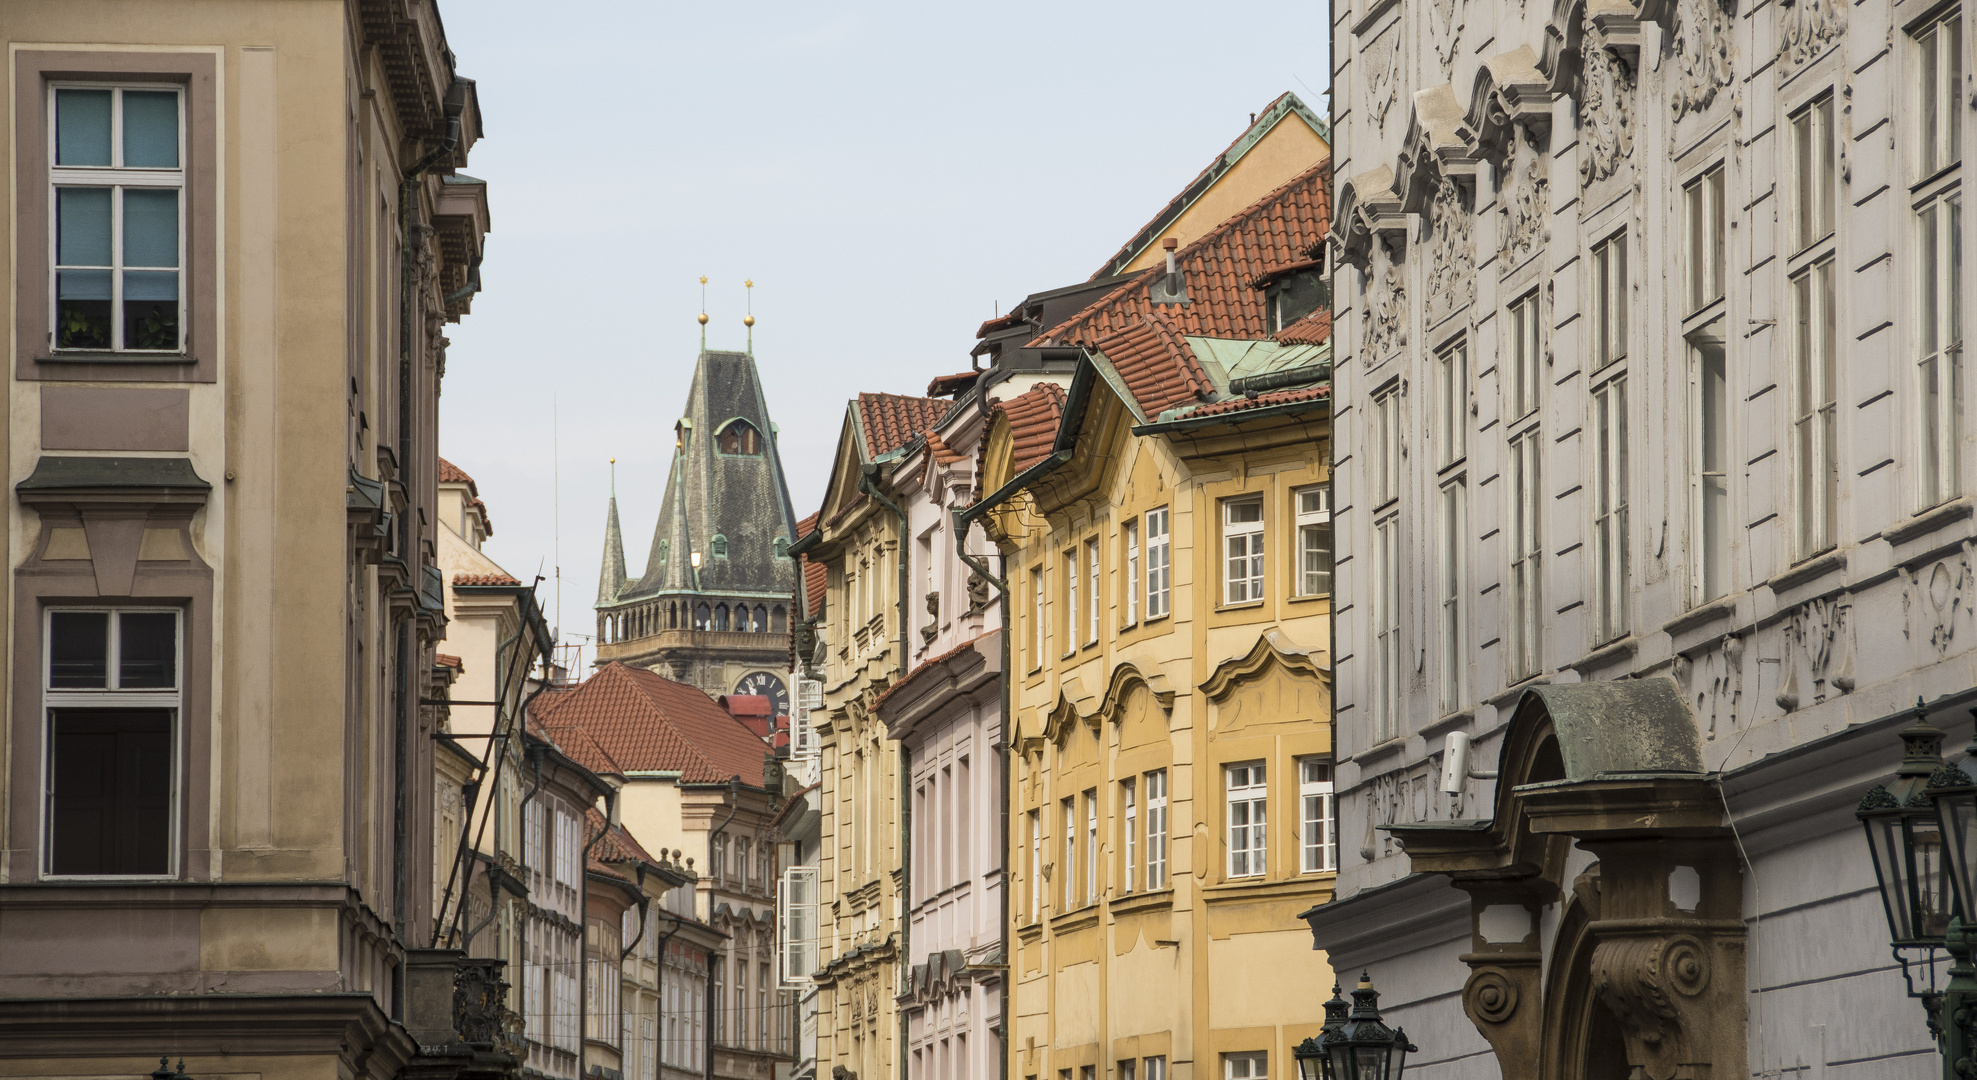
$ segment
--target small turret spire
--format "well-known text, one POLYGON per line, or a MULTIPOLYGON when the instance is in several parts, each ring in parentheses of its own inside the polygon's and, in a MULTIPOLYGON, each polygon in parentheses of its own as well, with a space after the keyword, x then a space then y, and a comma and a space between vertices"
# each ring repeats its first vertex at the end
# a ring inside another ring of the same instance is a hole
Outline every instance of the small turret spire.
POLYGON ((601 607, 615 603, 627 580, 620 519, 615 497, 615 458, 611 458, 611 493, 608 503, 606 532, 602 565, 600 569, 597 605, 601 607))
POLYGON ((752 313, 752 289, 753 285, 752 278, 744 281, 747 298, 747 311, 743 321, 747 331, 747 343, 746 350, 752 357, 752 328, 755 323, 752 313))
POLYGON ((706 352, 706 326, 709 320, 706 310, 706 286, 709 279, 703 274, 699 279, 701 286, 701 311, 696 318, 701 328, 701 351, 706 352))

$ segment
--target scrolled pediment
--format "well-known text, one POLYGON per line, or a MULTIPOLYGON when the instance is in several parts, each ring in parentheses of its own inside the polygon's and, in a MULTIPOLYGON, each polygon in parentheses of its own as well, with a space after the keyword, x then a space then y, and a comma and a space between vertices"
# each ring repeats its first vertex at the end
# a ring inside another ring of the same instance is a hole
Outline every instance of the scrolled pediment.
POLYGON ((1240 658, 1223 661, 1199 687, 1210 702, 1223 701, 1241 685, 1258 679, 1275 667, 1315 678, 1329 687, 1328 656, 1325 650, 1304 648, 1293 641, 1281 630, 1273 629, 1260 636, 1248 654, 1240 658))

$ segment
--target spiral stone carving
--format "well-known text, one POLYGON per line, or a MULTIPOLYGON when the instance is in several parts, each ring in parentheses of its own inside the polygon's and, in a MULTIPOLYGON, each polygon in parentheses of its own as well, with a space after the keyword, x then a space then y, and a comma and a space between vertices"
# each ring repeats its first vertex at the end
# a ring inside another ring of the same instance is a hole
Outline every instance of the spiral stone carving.
POLYGON ((1465 992, 1473 1016, 1478 1020, 1494 1024, 1501 1024, 1508 1020, 1515 1011, 1518 1001, 1518 991, 1515 984, 1498 971, 1486 969, 1477 971, 1470 977, 1465 992))
POLYGON ((1660 966, 1669 988, 1686 997, 1697 997, 1709 986, 1710 974, 1707 956, 1700 942, 1691 937, 1677 937, 1667 942, 1660 958, 1660 966))

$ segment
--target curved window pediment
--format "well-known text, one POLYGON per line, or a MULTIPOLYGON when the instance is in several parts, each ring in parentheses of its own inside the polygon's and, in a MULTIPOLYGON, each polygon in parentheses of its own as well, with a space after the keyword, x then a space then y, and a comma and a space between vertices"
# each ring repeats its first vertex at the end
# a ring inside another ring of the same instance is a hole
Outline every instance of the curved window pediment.
POLYGON ((762 452, 760 432, 746 420, 737 419, 722 428, 717 437, 717 445, 720 452, 724 454, 748 456, 756 456, 762 452))

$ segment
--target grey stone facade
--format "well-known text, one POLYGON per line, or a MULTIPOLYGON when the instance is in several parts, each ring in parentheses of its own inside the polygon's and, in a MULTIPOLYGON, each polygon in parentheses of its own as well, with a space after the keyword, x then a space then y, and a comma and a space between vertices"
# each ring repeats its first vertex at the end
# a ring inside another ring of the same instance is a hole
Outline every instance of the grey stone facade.
MULTIPOLYGON (((1740 901, 1748 1074, 1920 1078, 1941 1071, 1919 1004, 1904 995, 1853 805, 1893 771, 1904 710, 1923 697, 1954 748, 1968 736, 1973 664, 1972 489, 1977 483, 1960 372, 1960 148, 1972 138, 1966 30, 1956 5, 1815 0, 1724 8, 1710 0, 1642 4, 1347 0, 1334 13, 1335 301, 1336 712, 1342 848, 1337 900, 1307 915, 1337 971, 1371 968, 1389 1015, 1419 1043, 1410 1078, 1496 1077, 1494 1013, 1479 1018, 1470 954, 1483 939, 1467 896, 1443 874, 1414 873, 1399 825, 1490 820, 1506 793, 1480 778, 1449 798, 1438 781, 1448 733, 1472 736, 1477 770, 1495 769, 1514 714, 1533 685, 1654 677, 1672 679, 1694 725, 1704 785, 1717 789, 1740 901)), ((1555 993, 1574 883, 1594 863, 1581 836, 1534 915, 1547 993, 1555 993)), ((1559 1059, 1570 1077, 1597 1064, 1559 1059)))

